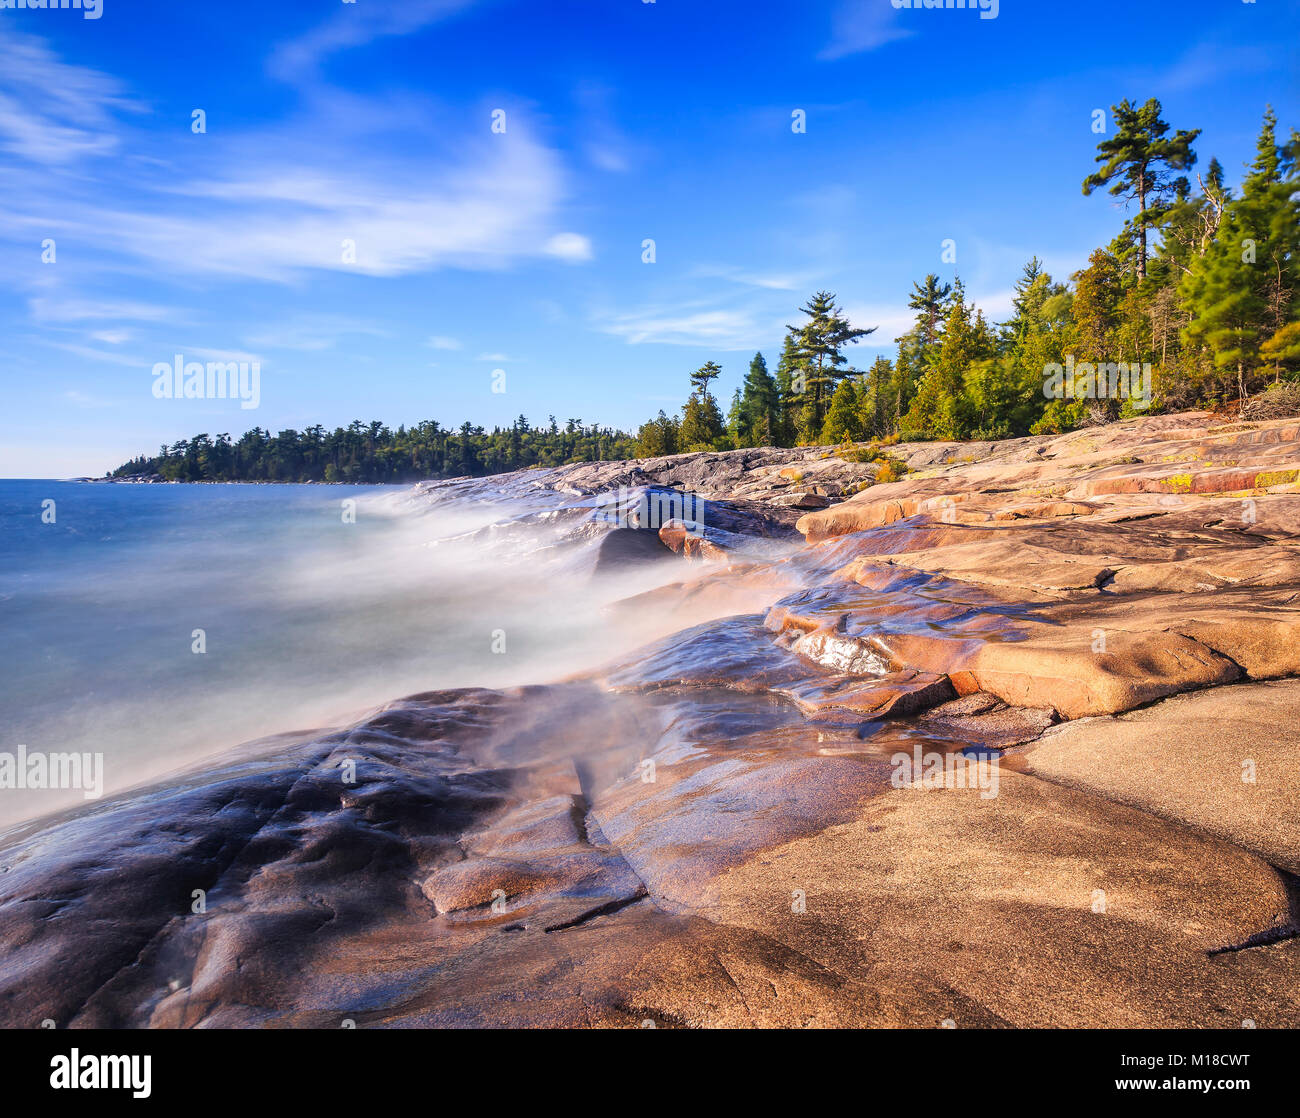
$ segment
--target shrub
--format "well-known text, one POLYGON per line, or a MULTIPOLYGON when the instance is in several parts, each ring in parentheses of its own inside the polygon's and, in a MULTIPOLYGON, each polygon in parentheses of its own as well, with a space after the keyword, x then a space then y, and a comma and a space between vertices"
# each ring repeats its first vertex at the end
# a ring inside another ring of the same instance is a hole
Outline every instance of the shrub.
POLYGON ((881 467, 876 477, 877 484, 887 484, 898 480, 903 475, 896 470, 896 465, 892 460, 887 460, 881 467))

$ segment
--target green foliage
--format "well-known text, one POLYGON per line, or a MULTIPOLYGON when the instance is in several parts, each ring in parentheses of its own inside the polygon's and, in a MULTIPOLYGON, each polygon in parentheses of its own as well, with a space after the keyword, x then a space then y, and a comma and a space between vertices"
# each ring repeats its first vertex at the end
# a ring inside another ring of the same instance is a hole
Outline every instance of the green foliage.
POLYGON ((836 385, 855 370, 849 367, 845 347, 874 332, 875 328, 857 328, 851 325, 835 302, 835 295, 827 291, 819 291, 800 309, 807 317, 807 322, 786 327, 790 341, 791 389, 799 399, 798 432, 802 441, 815 442, 820 432, 825 412, 836 385))
POLYGON ((721 374, 721 367, 711 361, 690 375, 693 390, 684 407, 678 435, 678 443, 680 451, 690 451, 724 449, 728 447, 722 415, 716 401, 708 389, 708 382, 721 374))
POLYGON ((1107 186, 1111 195, 1137 202, 1137 210, 1127 223, 1119 245, 1121 257, 1129 255, 1126 246, 1132 245, 1136 255, 1136 278, 1140 282, 1146 278, 1149 230, 1160 222, 1168 211, 1173 197, 1185 194, 1189 188, 1187 180, 1171 173, 1191 167, 1197 158, 1190 147, 1201 131, 1179 131, 1168 137, 1169 125, 1160 118, 1162 107, 1154 97, 1139 107, 1125 100, 1112 108, 1114 131, 1099 143, 1095 161, 1104 165, 1083 181, 1083 193, 1088 196, 1098 187, 1107 186))
POLYGON ((638 448, 630 436, 608 428, 584 427, 581 420, 570 420, 562 430, 551 416, 548 428, 533 428, 522 415, 508 428, 494 428, 491 433, 465 422, 459 429, 444 428, 435 420, 393 430, 376 420, 366 425, 358 421, 329 433, 318 424, 301 432, 290 429, 275 434, 257 427, 233 441, 228 433, 210 437, 207 432, 162 448, 157 456, 135 458, 112 472, 117 477, 156 473, 176 481, 225 481, 395 483, 432 478, 485 475, 535 466, 553 466, 572 462, 618 460, 635 456, 638 448))
POLYGON ((860 410, 859 392, 852 378, 845 378, 839 384, 835 391, 822 428, 821 443, 828 444, 856 441, 865 438, 860 410))
POLYGON ((1235 372, 1237 393, 1244 398, 1272 367, 1275 379, 1286 362, 1287 328, 1293 319, 1293 295, 1300 281, 1300 213, 1295 196, 1299 183, 1288 155, 1275 141, 1276 116, 1267 110, 1257 144, 1257 155, 1243 183, 1241 198, 1226 202, 1215 234, 1202 253, 1193 258, 1180 287, 1182 307, 1190 316, 1185 333, 1188 340, 1208 354, 1215 368, 1235 372))
POLYGON ((677 453, 679 444, 679 425, 677 419, 667 416, 661 408, 656 418, 642 425, 637 432, 636 443, 636 456, 641 458, 660 457, 677 453))
POLYGON ((738 447, 773 445, 780 436, 782 428, 781 396, 778 382, 769 372, 763 355, 759 351, 752 359, 740 393, 735 423, 731 430, 738 447))

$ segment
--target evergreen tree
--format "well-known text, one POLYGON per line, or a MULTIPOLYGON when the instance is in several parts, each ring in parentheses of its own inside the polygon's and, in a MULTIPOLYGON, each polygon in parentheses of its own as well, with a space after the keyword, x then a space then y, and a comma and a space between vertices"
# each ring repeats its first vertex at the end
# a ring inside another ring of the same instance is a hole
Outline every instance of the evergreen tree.
POLYGON ((779 433, 781 417, 780 413, 778 383, 769 372, 763 354, 759 352, 754 355, 743 384, 740 406, 740 413, 743 441, 738 440, 738 446, 759 446, 774 445, 779 433))
POLYGON ((965 376, 973 362, 993 356, 995 340, 982 315, 965 302, 963 285, 956 279, 938 354, 924 373, 911 406, 901 425, 901 432, 909 438, 959 439, 965 437, 973 425, 972 409, 965 392, 965 376))
POLYGON ((835 295, 826 291, 819 291, 800 309, 809 319, 800 326, 788 326, 787 331, 794 340, 793 347, 797 364, 793 379, 795 391, 801 395, 800 436, 815 440, 820 431, 825 409, 835 384, 855 370, 847 367, 848 360, 843 351, 846 346, 873 332, 875 328, 854 328, 835 304, 835 295))
POLYGON ((1136 242, 1136 276, 1139 282, 1146 279, 1149 229, 1160 222, 1175 195, 1188 192, 1189 186, 1185 178, 1173 176, 1171 172, 1183 170, 1193 165, 1196 158, 1191 146, 1201 130, 1179 131, 1168 138, 1169 125, 1159 117, 1162 109, 1158 100, 1152 98, 1139 108, 1126 99, 1112 109, 1116 133, 1099 142, 1096 162, 1104 165, 1083 181, 1083 194, 1090 195, 1097 187, 1108 186, 1111 195, 1137 201, 1137 211, 1124 226, 1136 242))
POLYGON ((895 412, 897 405, 893 363, 885 356, 878 356, 866 374, 864 388, 859 397, 859 413, 864 437, 883 438, 895 428, 895 412))
POLYGON ((1074 275, 1075 289, 1072 309, 1080 351, 1077 358, 1091 362, 1115 361, 1118 348, 1115 337, 1120 321, 1120 305, 1123 295, 1118 260, 1105 249, 1097 249, 1089 256, 1089 266, 1074 275))
POLYGON ((798 410, 801 402, 800 395, 796 390, 795 379, 798 373, 798 358, 793 335, 787 332, 783 340, 782 353, 778 363, 776 376, 778 400, 777 405, 778 422, 775 441, 777 446, 785 447, 792 446, 795 440, 798 410))
POLYGON ((725 435, 723 417, 716 401, 708 389, 709 382, 719 376, 723 370, 715 363, 711 361, 689 375, 693 389, 684 408, 678 434, 679 450, 692 451, 718 449, 725 435))
POLYGON ((847 441, 858 441, 864 437, 859 407, 859 393, 853 377, 846 377, 840 381, 834 392, 821 433, 821 442, 825 444, 836 444, 847 441))
POLYGON ((749 446, 744 416, 741 390, 738 388, 734 390, 732 400, 728 411, 726 427, 729 436, 735 447, 749 446))
POLYGON ((1276 119, 1270 109, 1266 114, 1257 145, 1257 155, 1243 183, 1241 197, 1227 203, 1215 235, 1205 252, 1193 260, 1179 288, 1183 305, 1191 317, 1184 334, 1188 342, 1208 354, 1215 368, 1235 373, 1237 396, 1243 399, 1248 395, 1251 377, 1274 351, 1261 355, 1261 344, 1281 330, 1289 320, 1300 251, 1297 230, 1300 220, 1294 196, 1297 184, 1282 175, 1288 155, 1275 142, 1276 119))
POLYGON ((922 361, 934 348, 938 339, 941 324, 952 290, 951 286, 946 284, 940 285, 937 274, 929 274, 925 277, 924 285, 915 283, 907 305, 911 309, 918 311, 917 328, 921 345, 920 356, 922 361))
POLYGON ((636 442, 636 456, 645 458, 665 456, 678 453, 678 423, 661 409, 656 418, 642 425, 638 431, 636 442))

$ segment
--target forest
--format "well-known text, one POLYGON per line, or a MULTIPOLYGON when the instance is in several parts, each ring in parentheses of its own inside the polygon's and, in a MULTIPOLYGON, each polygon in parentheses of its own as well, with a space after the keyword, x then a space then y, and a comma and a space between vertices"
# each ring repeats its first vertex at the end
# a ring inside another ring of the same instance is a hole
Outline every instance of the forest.
POLYGON ((992 439, 1065 431, 1153 411, 1267 402, 1275 414, 1300 412, 1300 132, 1279 140, 1275 114, 1266 110, 1252 161, 1235 191, 1216 158, 1197 171, 1196 130, 1171 130, 1159 101, 1115 104, 1082 193, 1106 193, 1123 203, 1127 216, 1111 243, 1094 249, 1083 269, 1057 280, 1032 258, 1017 281, 1011 317, 995 324, 967 296, 959 276, 945 283, 934 273, 913 284, 907 304, 916 317, 891 357, 879 356, 861 370, 851 362, 852 347, 876 329, 849 323, 832 292, 816 291, 787 328, 774 369, 756 352, 725 414, 709 386, 724 370, 712 360, 689 375, 690 392, 679 414, 657 413, 633 435, 572 420, 533 428, 522 415, 508 428, 444 427, 434 420, 392 430, 380 422, 272 433, 256 428, 239 438, 201 434, 125 463, 112 476, 156 474, 171 480, 232 480, 381 482, 495 473, 527 467, 758 446, 833 445, 863 441, 992 439), (1049 370, 1068 361, 1073 371, 1108 364, 1151 366, 1151 400, 1107 394, 1103 377, 1048 395, 1049 370))

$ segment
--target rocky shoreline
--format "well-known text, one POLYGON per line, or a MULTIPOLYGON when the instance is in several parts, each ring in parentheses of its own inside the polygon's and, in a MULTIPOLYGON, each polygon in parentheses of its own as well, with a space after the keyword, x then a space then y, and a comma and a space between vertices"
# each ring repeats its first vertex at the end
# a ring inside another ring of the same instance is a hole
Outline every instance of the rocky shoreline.
MULTIPOLYGON (((263 741, 175 781, 29 824, 0 839, 0 1023, 10 1026, 531 1026, 1300 1027, 1300 420, 1241 423, 1189 412, 1006 442, 750 450, 524 472, 511 483, 572 498, 601 547, 596 569, 634 562, 677 564, 674 580, 611 609, 655 613, 671 635, 592 674, 529 688, 430 692, 396 701, 350 728, 263 741), (687 492, 703 501, 699 522, 644 520, 645 496, 687 492)), ((435 502, 461 482, 429 482, 410 499, 435 502)))

